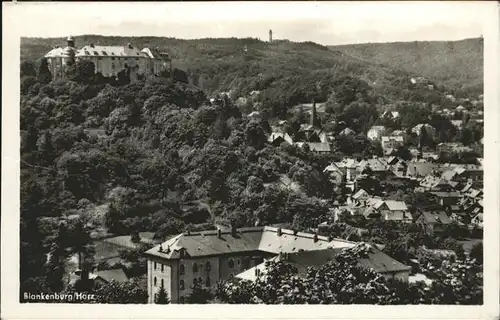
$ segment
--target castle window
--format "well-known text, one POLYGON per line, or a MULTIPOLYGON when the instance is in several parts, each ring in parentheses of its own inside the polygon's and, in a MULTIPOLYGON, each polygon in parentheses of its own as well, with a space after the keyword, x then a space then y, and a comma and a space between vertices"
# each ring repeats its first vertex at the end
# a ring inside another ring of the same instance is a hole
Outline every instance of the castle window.
POLYGON ((161 286, 164 287, 164 279, 161 279, 161 286))
POLYGON ((179 269, 180 269, 179 271, 180 275, 184 275, 185 273, 185 268, 183 264, 181 264, 179 269))
POLYGON ((233 259, 229 259, 228 263, 229 267, 230 268, 234 268, 234 263, 233 259))
POLYGON ((157 262, 154 262, 154 270, 158 269, 157 268, 157 262))
POLYGON ((198 271, 198 267, 196 263, 194 263, 193 266, 193 273, 197 273, 198 271))
POLYGON ((241 264, 241 260, 239 259, 237 259, 237 264, 240 265, 241 264))
POLYGON ((209 276, 208 276, 206 280, 206 286, 209 287, 211 286, 211 280, 209 276))
POLYGON ((161 272, 164 272, 164 266, 162 263, 161 268, 161 272))
POLYGON ((180 280, 179 286, 180 290, 184 290, 185 288, 184 280, 180 280))
POLYGON ((154 286, 158 285, 157 284, 157 279, 158 278, 154 277, 154 286))
POLYGON ((111 60, 115 60, 114 56, 113 58, 112 56, 111 60))
POLYGON ((211 266, 210 261, 207 261, 205 265, 205 269, 206 271, 210 271, 211 270, 211 266))

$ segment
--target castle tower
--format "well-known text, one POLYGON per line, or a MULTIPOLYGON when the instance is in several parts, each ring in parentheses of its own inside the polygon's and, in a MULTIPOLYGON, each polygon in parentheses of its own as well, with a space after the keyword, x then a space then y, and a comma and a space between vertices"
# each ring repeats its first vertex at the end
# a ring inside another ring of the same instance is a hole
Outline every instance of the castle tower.
POLYGON ((70 35, 67 39, 66 42, 67 40, 67 46, 70 47, 74 48, 75 46, 75 42, 74 38, 70 35))
POLYGON ((272 30, 269 30, 269 42, 272 43, 272 30))

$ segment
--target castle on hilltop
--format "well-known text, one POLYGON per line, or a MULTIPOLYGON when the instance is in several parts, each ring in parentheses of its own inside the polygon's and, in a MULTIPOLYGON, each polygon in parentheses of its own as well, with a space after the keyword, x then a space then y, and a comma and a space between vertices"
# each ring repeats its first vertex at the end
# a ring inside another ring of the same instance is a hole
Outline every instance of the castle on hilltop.
POLYGON ((54 48, 44 56, 47 60, 53 79, 65 79, 65 68, 69 61, 89 60, 94 63, 95 69, 95 73, 100 73, 106 77, 116 77, 120 71, 124 71, 129 75, 131 82, 135 81, 141 76, 148 78, 156 76, 164 72, 172 72, 172 60, 168 54, 152 48, 145 48, 141 50, 129 44, 125 46, 105 46, 95 45, 91 43, 79 49, 75 46, 75 40, 71 35, 67 39, 66 47, 60 47, 54 48))

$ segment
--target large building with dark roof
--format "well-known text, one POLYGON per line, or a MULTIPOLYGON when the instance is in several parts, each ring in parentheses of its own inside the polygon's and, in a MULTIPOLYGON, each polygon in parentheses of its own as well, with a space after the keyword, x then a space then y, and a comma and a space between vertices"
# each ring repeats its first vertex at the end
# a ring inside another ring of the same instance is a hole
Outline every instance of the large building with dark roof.
POLYGON ((45 55, 53 79, 64 79, 65 75, 65 67, 68 62, 73 59, 76 61, 81 60, 87 60, 93 62, 95 66, 95 72, 107 77, 117 76, 119 72, 124 71, 128 73, 133 83, 139 76, 152 77, 159 74, 163 71, 171 72, 172 64, 171 58, 165 53, 160 52, 156 49, 150 48, 139 49, 130 44, 123 46, 106 46, 91 44, 86 45, 79 49, 75 45, 75 39, 71 36, 67 38, 67 44, 65 48, 60 47, 54 48, 45 55))
POLYGON ((355 243, 348 241, 306 233, 265 226, 267 227, 233 228, 229 231, 216 230, 197 232, 190 232, 177 235, 145 252, 148 262, 148 287, 149 303, 153 303, 155 296, 162 284, 168 293, 172 303, 183 303, 191 291, 191 286, 197 282, 201 282, 204 286, 211 287, 215 286, 218 281, 231 279, 242 272, 260 264, 266 259, 272 258, 282 253, 295 253, 328 249, 354 247, 355 243))

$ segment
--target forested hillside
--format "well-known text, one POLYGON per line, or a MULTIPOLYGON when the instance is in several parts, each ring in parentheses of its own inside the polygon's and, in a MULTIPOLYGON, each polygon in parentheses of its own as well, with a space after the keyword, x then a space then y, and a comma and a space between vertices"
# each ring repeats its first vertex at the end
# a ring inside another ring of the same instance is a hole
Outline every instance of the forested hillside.
MULTIPOLYGON (((75 38, 77 46, 92 43, 119 45, 130 43, 138 47, 156 47, 170 54, 174 60, 174 67, 186 71, 190 83, 209 93, 216 91, 232 91, 233 97, 243 96, 254 90, 260 90, 265 98, 288 105, 309 101, 314 97, 318 101, 325 101, 331 92, 331 82, 339 82, 343 76, 348 76, 358 81, 364 81, 372 88, 375 94, 385 101, 407 100, 416 101, 429 100, 437 102, 442 98, 435 92, 419 93, 408 91, 409 77, 420 75, 417 69, 409 73, 401 68, 386 67, 373 62, 367 62, 311 42, 299 43, 277 41, 272 44, 255 39, 210 39, 186 40, 167 38, 141 37, 107 37, 87 35, 75 38)), ((36 61, 54 46, 64 46, 64 38, 49 39, 23 38, 21 44, 21 59, 36 61)), ((437 91, 445 91, 441 86, 437 91)))
POLYGON ((409 42, 379 43, 372 43, 334 46, 330 46, 330 48, 363 60, 405 70, 409 72, 419 73, 431 80, 473 92, 477 94, 482 93, 484 64, 483 57, 484 46, 482 37, 457 41, 431 41, 409 42))

